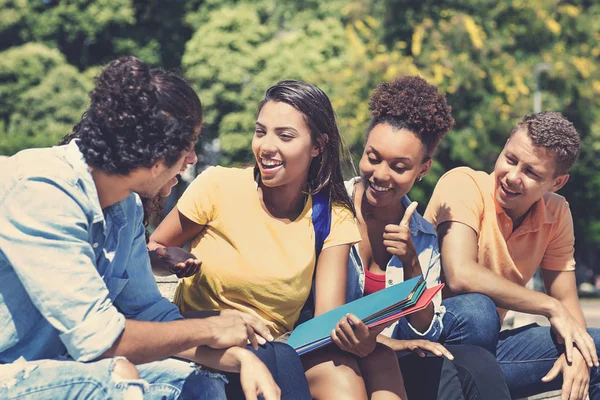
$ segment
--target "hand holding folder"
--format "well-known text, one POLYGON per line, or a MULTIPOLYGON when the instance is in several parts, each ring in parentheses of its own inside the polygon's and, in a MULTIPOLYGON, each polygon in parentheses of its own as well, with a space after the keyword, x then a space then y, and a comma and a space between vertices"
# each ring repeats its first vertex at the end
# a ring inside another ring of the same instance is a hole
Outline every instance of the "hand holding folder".
POLYGON ((342 317, 350 313, 355 315, 363 321, 368 328, 384 327, 389 325, 406 315, 424 309, 430 303, 437 292, 444 286, 440 285, 427 289, 422 275, 387 288, 329 311, 310 320, 298 326, 292 333, 287 342, 291 346, 300 354, 303 354, 322 347, 332 342, 330 335, 331 331, 342 317))

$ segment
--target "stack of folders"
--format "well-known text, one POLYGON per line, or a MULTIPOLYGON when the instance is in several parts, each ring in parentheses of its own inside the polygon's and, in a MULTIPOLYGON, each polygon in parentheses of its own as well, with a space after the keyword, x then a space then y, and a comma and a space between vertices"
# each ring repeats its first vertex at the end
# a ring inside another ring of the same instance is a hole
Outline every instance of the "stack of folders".
POLYGON ((424 309, 441 289, 443 284, 428 288, 422 276, 418 276, 351 302, 316 317, 296 327, 288 339, 287 344, 293 347, 300 355, 320 348, 332 342, 330 333, 344 316, 350 313, 355 315, 363 321, 368 328, 384 327, 390 325, 404 316, 424 309))

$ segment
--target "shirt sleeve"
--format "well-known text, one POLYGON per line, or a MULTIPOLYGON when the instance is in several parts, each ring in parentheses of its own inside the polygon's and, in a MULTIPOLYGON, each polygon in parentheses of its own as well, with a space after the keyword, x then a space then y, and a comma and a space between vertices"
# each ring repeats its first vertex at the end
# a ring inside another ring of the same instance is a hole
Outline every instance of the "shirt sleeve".
POLYGON ((337 205, 332 206, 331 228, 330 232, 323 244, 323 249, 344 244, 352 244, 360 242, 361 238, 359 230, 352 212, 345 207, 337 205))
POLYGON ((571 271, 575 270, 574 248, 574 230, 572 217, 568 203, 563 199, 558 211, 558 221, 541 263, 541 267, 544 269, 558 271, 571 271))
POLYGON ((182 195, 177 204, 177 208, 181 213, 192 221, 200 225, 206 225, 215 218, 218 193, 219 173, 219 168, 215 167, 209 167, 194 179, 182 195))
POLYGON ((450 171, 438 181, 426 210, 424 217, 436 227, 445 222, 460 222, 472 228, 479 235, 481 217, 483 214, 484 205, 481 190, 473 178, 466 173, 461 171, 450 171))
POLYGON ((126 318, 144 321, 166 322, 182 318, 177 306, 162 296, 152 272, 145 240, 145 228, 143 224, 143 206, 136 195, 134 200, 128 202, 129 206, 124 209, 126 215, 135 215, 135 219, 132 218, 134 236, 131 253, 126 265, 126 269, 128 277, 128 282, 115 300, 115 306, 124 314, 126 318))
POLYGON ((18 182, 0 201, 0 248, 17 275, 34 305, 45 319, 58 331, 60 339, 73 359, 80 361, 88 361, 97 358, 112 346, 125 328, 125 319, 112 304, 107 287, 96 269, 94 251, 89 241, 90 233, 90 223, 80 203, 57 183, 39 179, 29 179, 18 182))

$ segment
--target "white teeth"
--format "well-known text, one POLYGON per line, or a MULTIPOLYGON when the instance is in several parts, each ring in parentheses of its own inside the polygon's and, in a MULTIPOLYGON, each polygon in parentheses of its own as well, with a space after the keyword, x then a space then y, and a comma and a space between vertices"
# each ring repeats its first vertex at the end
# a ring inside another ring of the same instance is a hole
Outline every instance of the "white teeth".
POLYGON ((261 158, 261 163, 266 166, 277 166, 282 164, 282 162, 278 160, 268 159, 261 158))
POLYGON ((371 183, 371 187, 377 191, 382 192, 388 191, 392 188, 387 188, 371 183))

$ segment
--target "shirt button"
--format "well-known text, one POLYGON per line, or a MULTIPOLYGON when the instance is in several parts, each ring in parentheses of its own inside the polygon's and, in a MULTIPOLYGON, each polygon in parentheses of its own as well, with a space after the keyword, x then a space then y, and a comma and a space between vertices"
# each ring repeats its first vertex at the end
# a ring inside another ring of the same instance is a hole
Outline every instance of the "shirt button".
POLYGON ((393 285, 394 281, 393 283, 393 280, 389 279, 388 282, 389 285, 393 285))
POLYGON ((96 242, 92 244, 92 246, 94 249, 98 248, 99 244, 96 242))

